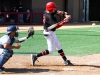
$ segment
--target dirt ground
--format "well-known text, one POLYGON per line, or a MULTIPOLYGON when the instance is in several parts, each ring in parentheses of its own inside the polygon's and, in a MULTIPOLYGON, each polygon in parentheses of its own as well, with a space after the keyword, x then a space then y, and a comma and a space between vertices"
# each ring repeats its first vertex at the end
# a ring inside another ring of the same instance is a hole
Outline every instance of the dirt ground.
MULTIPOLYGON (((44 56, 39 58, 37 62, 36 60, 36 65, 34 66, 31 65, 31 56, 29 55, 13 55, 12 59, 11 57, 10 59, 4 66, 6 69, 4 73, 3 71, 3 74, 8 75, 33 75, 31 74, 36 75, 100 75, 100 54, 96 54, 92 55, 84 56, 83 57, 67 56, 67 58, 75 65, 73 66, 65 66, 63 65, 64 63, 61 57, 59 56, 44 56)), ((88 27, 93 27, 90 25, 67 25, 69 26, 64 26, 60 28, 62 29, 69 28, 73 28, 88 27)), ((26 30, 30 27, 28 26, 19 26, 20 31, 26 30)), ((43 27, 41 26, 34 26, 34 29, 37 30, 43 30, 43 27)), ((0 27, 0 32, 5 32, 7 27, 0 27)))

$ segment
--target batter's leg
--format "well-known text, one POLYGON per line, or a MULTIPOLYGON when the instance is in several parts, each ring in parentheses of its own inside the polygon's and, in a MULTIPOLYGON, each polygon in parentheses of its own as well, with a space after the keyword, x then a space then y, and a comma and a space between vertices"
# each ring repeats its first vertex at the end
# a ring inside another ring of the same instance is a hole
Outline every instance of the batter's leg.
POLYGON ((43 50, 42 52, 37 54, 37 58, 38 57, 45 55, 52 54, 54 51, 54 47, 55 45, 54 40, 52 36, 52 31, 46 32, 45 30, 44 32, 44 36, 47 41, 48 49, 47 50, 43 50))
POLYGON ((55 45, 58 51, 58 52, 63 59, 64 61, 64 65, 68 65, 72 66, 73 64, 68 60, 67 59, 61 45, 57 37, 56 38, 56 34, 54 32, 53 37, 55 40, 55 45))
POLYGON ((54 52, 54 48, 55 44, 54 46, 54 40, 52 36, 52 31, 46 32, 45 30, 44 33, 44 37, 45 37, 47 41, 48 49, 47 50, 43 50, 43 51, 35 55, 32 54, 31 56, 32 62, 33 67, 35 63, 35 61, 36 61, 38 57, 50 54, 54 52))

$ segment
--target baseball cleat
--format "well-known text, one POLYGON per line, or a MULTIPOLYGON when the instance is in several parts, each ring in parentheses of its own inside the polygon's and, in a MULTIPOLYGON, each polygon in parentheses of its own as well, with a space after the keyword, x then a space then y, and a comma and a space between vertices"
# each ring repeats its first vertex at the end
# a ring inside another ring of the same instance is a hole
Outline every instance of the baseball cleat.
POLYGON ((3 72, 5 69, 4 67, 0 67, 0 68, 3 72))
POLYGON ((37 56, 35 54, 31 54, 31 59, 33 67, 35 64, 36 59, 37 61, 37 56))
POLYGON ((71 60, 66 60, 65 62, 64 60, 64 65, 67 66, 73 66, 73 64, 69 61, 71 60))
POLYGON ((0 68, 0 74, 2 74, 2 70, 0 68))
POLYGON ((0 74, 3 74, 3 71, 6 69, 4 67, 0 67, 0 74))

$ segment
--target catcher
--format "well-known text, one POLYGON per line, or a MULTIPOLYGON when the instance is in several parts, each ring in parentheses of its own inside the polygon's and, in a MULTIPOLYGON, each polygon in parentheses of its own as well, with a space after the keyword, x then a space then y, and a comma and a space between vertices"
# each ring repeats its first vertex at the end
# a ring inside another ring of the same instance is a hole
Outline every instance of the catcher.
POLYGON ((46 5, 46 12, 45 10, 43 18, 44 32, 43 33, 46 40, 47 40, 48 48, 49 49, 44 50, 41 52, 37 54, 33 54, 31 55, 32 59, 32 65, 35 65, 35 62, 39 57, 50 54, 54 52, 54 51, 55 46, 59 54, 63 59, 64 61, 64 65, 68 65, 72 66, 73 65, 70 61, 70 60, 67 59, 61 45, 56 35, 55 31, 66 23, 70 20, 71 16, 67 14, 67 12, 57 10, 57 7, 54 2, 48 2, 46 5), (57 20, 55 16, 56 15, 63 16, 64 18, 64 20, 60 22, 57 22, 57 20))
POLYGON ((19 43, 23 42, 30 37, 34 35, 34 31, 33 27, 31 27, 29 28, 27 36, 19 39, 15 38, 18 37, 18 33, 17 30, 19 29, 18 26, 12 25, 10 26, 8 26, 6 34, 0 38, 0 72, 1 74, 3 70, 4 70, 6 69, 2 66, 10 59, 8 58, 11 58, 13 54, 13 49, 19 49, 21 46, 18 44, 13 45, 13 43, 19 43))

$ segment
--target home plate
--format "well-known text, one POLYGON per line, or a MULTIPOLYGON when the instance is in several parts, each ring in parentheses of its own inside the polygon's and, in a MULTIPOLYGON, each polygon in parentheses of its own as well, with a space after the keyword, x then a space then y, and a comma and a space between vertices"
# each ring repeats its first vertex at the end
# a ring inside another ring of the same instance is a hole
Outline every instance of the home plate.
POLYGON ((62 70, 76 70, 73 68, 62 68, 62 70))

